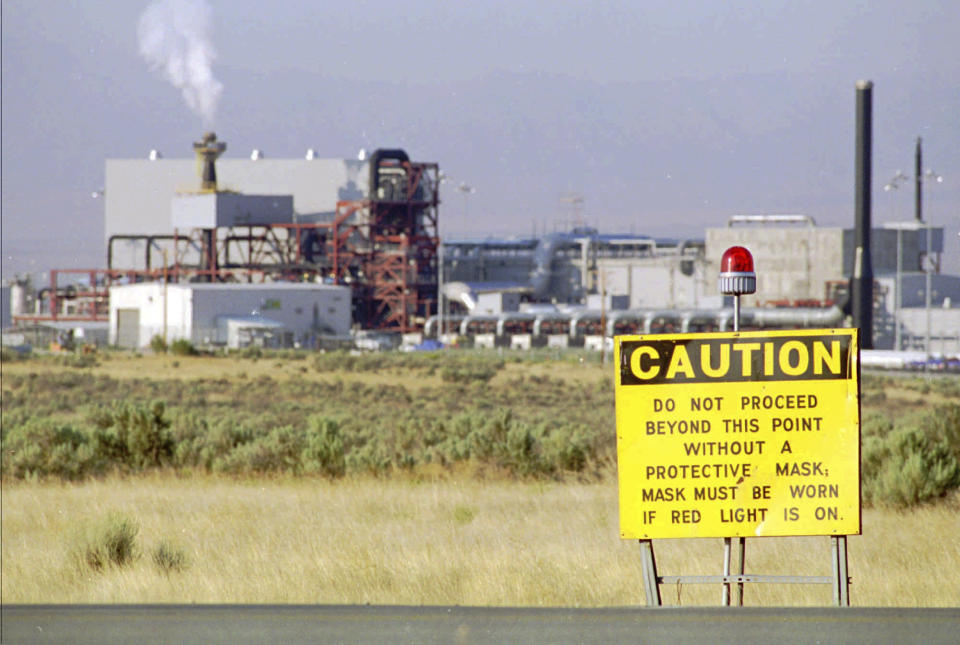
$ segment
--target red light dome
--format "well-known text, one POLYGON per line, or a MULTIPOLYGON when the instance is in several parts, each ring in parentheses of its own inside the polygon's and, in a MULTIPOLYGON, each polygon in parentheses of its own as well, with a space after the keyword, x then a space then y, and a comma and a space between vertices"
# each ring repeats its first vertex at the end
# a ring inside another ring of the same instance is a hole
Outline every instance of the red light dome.
POLYGON ((721 261, 721 273, 728 273, 735 272, 738 273, 754 273, 754 267, 752 255, 749 250, 741 246, 734 246, 727 249, 723 254, 721 261))
POLYGON ((725 251, 721 259, 721 270, 719 284, 721 293, 728 295, 737 295, 754 293, 756 289, 756 277, 754 271, 753 257, 749 250, 741 246, 732 246, 725 251))

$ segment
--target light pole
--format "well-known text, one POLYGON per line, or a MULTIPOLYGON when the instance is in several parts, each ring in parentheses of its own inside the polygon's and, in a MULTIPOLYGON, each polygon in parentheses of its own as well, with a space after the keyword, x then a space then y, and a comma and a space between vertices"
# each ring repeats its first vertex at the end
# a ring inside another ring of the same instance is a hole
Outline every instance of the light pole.
MULTIPOLYGON (((895 290, 894 313, 894 325, 895 329, 894 350, 898 352, 901 348, 901 337, 900 310, 902 306, 902 227, 900 222, 896 222, 897 229, 896 244, 897 242, 896 259, 896 273, 895 290)), ((899 170, 883 188, 884 192, 890 192, 898 189, 901 184, 910 178, 899 170)))
MULTIPOLYGON (((437 262, 438 280, 437 309, 437 341, 440 342, 445 331, 446 301, 443 288, 445 276, 444 272, 443 239, 438 221, 438 247, 437 262)), ((464 221, 468 221, 469 211, 469 195, 476 192, 474 187, 465 182, 461 182, 455 189, 464 195, 464 221)), ((450 176, 441 173, 439 177, 439 184, 445 184, 454 181, 450 176)))
POLYGON ((476 192, 475 188, 465 182, 461 182, 456 189, 464 195, 465 213, 465 222, 469 221, 469 195, 470 195, 476 192))
POLYGON ((925 173, 921 173, 920 164, 921 155, 920 150, 921 141, 918 137, 917 144, 917 178, 916 183, 917 197, 916 201, 917 207, 917 218, 926 228, 926 246, 924 255, 925 281, 925 307, 926 313, 925 348, 928 362, 931 356, 931 316, 932 294, 932 274, 934 266, 932 254, 933 250, 932 243, 932 227, 929 221, 923 222, 921 209, 922 199, 922 191, 923 177, 941 184, 944 178, 929 168, 925 173))
MULTIPOLYGON (((924 222, 922 210, 922 192, 924 179, 942 184, 944 178, 932 169, 922 170, 922 140, 918 137, 916 146, 915 190, 915 226, 925 228, 925 248, 923 258, 923 268, 925 275, 925 305, 926 315, 925 348, 928 359, 931 354, 931 336, 932 274, 934 267, 932 256, 932 227, 929 221, 924 222)), ((897 229, 897 258, 895 312, 895 334, 894 349, 899 350, 901 345, 900 328, 900 310, 902 306, 902 226, 898 222, 897 229)), ((899 170, 883 188, 887 192, 899 189, 900 185, 912 178, 899 170)))

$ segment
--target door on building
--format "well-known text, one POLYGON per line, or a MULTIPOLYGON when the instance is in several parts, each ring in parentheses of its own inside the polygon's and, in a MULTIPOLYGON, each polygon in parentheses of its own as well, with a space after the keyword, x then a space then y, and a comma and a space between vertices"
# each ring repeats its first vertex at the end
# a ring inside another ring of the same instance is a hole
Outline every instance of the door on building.
POLYGON ((140 324, 140 313, 139 308, 126 308, 124 309, 117 309, 117 345, 122 348, 135 349, 139 348, 140 324))

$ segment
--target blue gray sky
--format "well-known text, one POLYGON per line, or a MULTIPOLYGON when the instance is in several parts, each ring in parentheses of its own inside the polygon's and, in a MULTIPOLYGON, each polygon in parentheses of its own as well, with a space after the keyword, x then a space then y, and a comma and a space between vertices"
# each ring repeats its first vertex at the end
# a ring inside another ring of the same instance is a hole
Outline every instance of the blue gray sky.
POLYGON ((476 193, 445 192, 441 209, 442 230, 449 235, 523 234, 568 226, 575 216, 565 196, 581 195, 583 221, 606 231, 695 238, 737 213, 805 213, 822 225, 852 226, 855 81, 874 80, 873 218, 876 224, 913 217, 912 183, 886 193, 881 186, 899 170, 912 174, 915 139, 923 136, 925 162, 945 179, 924 192, 928 219, 949 229, 947 268, 960 269, 960 1, 856 1, 706 0, 629 2, 520 0, 459 3, 428 0, 331 2, 207 0, 210 42, 216 52, 209 69, 222 88, 213 118, 206 123, 139 53, 138 22, 151 3, 126 0, 4 0, 2 4, 2 266, 4 278, 23 271, 105 266, 102 201, 91 197, 104 183, 104 159, 145 157, 153 147, 170 157, 190 157, 191 143, 208 127, 229 143, 226 156, 245 157, 256 147, 271 157, 302 157, 308 147, 325 157, 354 157, 360 148, 403 147, 416 160, 436 161, 455 183, 468 182, 476 193))

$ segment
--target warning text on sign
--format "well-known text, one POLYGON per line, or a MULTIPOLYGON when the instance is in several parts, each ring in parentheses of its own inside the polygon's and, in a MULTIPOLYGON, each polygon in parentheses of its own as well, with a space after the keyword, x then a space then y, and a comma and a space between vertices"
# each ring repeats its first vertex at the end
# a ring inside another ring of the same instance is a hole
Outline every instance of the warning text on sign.
POLYGON ((860 530, 859 445, 859 399, 857 329, 832 329, 618 337, 617 342, 616 404, 621 536, 631 538, 770 536, 859 534, 860 530))

